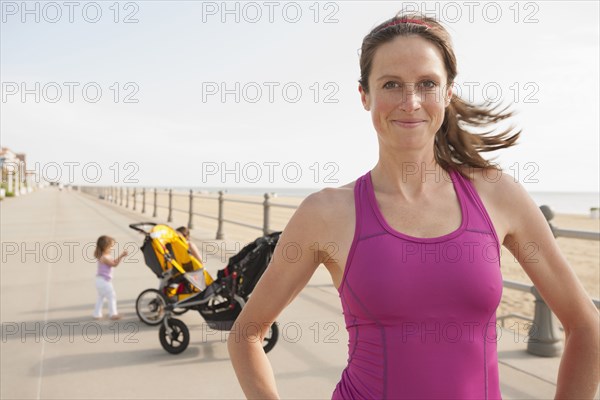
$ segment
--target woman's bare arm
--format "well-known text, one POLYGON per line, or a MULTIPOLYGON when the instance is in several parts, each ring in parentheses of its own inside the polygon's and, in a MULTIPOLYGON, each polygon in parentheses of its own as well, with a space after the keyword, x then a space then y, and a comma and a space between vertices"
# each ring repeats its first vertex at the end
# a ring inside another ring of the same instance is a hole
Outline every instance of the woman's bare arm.
POLYGON ((279 240, 274 253, 273 258, 238 318, 228 340, 228 348, 232 363, 241 386, 248 399, 275 399, 279 398, 273 372, 269 361, 262 347, 262 340, 267 333, 270 326, 281 312, 296 296, 304 288, 325 255, 321 249, 315 254, 314 242, 321 243, 320 236, 325 226, 323 208, 326 204, 326 195, 321 192, 310 195, 304 200, 288 223, 279 240), (261 327, 260 332, 251 327, 261 327), (299 258, 297 251, 302 251, 299 258))
POLYGON ((545 301, 561 322, 565 330, 566 337, 565 346, 559 369, 557 385, 556 399, 593 399, 600 383, 600 314, 560 250, 548 224, 538 207, 520 184, 514 182, 512 177, 504 176, 500 182, 502 197, 510 210, 505 213, 510 222, 509 230, 503 244, 511 251, 530 278, 545 301))

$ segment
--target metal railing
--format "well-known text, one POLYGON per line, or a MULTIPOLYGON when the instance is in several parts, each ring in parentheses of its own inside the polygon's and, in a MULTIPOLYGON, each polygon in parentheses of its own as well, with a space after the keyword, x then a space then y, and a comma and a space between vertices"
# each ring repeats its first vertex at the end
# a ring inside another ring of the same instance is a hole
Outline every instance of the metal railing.
MULTIPOLYGON (((270 218, 271 207, 276 207, 296 209, 295 205, 280 204, 272 202, 272 194, 265 192, 263 201, 253 201, 227 198, 224 191, 218 191, 218 197, 195 195, 191 189, 188 194, 173 193, 172 189, 168 189, 168 206, 157 206, 157 189, 154 189, 153 204, 153 217, 156 217, 156 208, 168 208, 168 222, 172 222, 172 211, 188 213, 188 228, 193 229, 193 217, 198 216, 210 219, 217 220, 216 240, 221 240, 225 239, 224 223, 241 226, 252 229, 260 230, 265 234, 271 233, 270 218), (224 218, 224 208, 226 202, 263 206, 263 225, 260 226, 224 218), (218 201, 218 212, 216 216, 193 212, 193 200, 196 198, 218 201), (172 208, 172 196, 189 196, 189 208, 185 210, 172 208)), ((556 318, 539 293, 535 286, 509 280, 503 280, 503 288, 530 293, 534 296, 535 309, 533 318, 515 313, 511 313, 497 318, 504 328, 504 321, 509 318, 517 318, 533 322, 528 332, 527 351, 532 354, 546 357, 559 355, 562 351, 562 337, 556 318)), ((554 218, 554 214, 548 205, 543 205, 539 207, 548 222, 555 238, 560 237, 600 241, 600 232, 580 231, 555 227, 550 221, 554 218)), ((106 200, 117 203, 117 193, 115 188, 100 188, 99 196, 106 200)), ((142 213, 145 213, 146 189, 142 189, 142 213)), ((129 188, 125 188, 125 208, 129 203, 129 188)), ((136 189, 133 188, 133 210, 136 210, 136 189)), ((600 309, 600 300, 593 299, 595 306, 600 309)), ((119 197, 119 204, 122 205, 122 197, 119 197)), ((82 191, 90 193, 89 188, 82 191)))
MULTIPOLYGON (((158 205, 158 189, 154 188, 152 192, 152 217, 157 217, 157 208, 167 209, 167 222, 173 222, 173 211, 187 214, 187 228, 193 229, 195 216, 211 219, 217 221, 217 231, 214 239, 225 240, 225 234, 224 223, 240 226, 261 231, 265 235, 274 231, 271 227, 271 209, 274 207, 292 209, 297 209, 295 205, 277 203, 272 201, 273 193, 264 193, 264 201, 256 201, 228 198, 223 190, 218 192, 218 197, 196 194, 191 189, 187 194, 174 192, 170 189, 165 189, 168 193, 168 206, 158 205), (224 210, 226 202, 262 206, 263 210, 263 222, 262 226, 225 218, 224 210), (218 202, 218 211, 216 216, 194 211, 194 199, 204 199, 218 202), (189 200, 187 209, 173 208, 173 197, 187 197, 189 200)), ((146 214, 146 194, 148 190, 144 188, 133 188, 130 194, 130 188, 102 187, 81 187, 81 191, 85 193, 98 196, 101 200, 106 200, 112 203, 129 208, 129 199, 132 198, 132 210, 137 211, 138 207, 138 199, 141 198, 141 213, 146 214)))

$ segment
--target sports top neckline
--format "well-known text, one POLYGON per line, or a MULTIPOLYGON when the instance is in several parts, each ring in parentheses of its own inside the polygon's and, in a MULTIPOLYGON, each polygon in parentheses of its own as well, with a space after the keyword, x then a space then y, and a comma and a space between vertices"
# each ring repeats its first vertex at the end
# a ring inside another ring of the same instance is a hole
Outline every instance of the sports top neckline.
POLYGON ((460 178, 458 173, 449 169, 449 173, 453 186, 455 192, 460 205, 461 213, 461 223, 458 228, 451 232, 440 236, 428 238, 418 237, 413 236, 397 231, 389 225, 381 212, 376 198, 371 176, 371 170, 366 175, 367 193, 370 204, 378 220, 384 229, 393 235, 406 240, 423 243, 433 243, 445 241, 453 238, 461 234, 466 228, 468 220, 468 214, 463 195, 463 191, 461 187, 456 187, 461 184, 459 183, 460 178))

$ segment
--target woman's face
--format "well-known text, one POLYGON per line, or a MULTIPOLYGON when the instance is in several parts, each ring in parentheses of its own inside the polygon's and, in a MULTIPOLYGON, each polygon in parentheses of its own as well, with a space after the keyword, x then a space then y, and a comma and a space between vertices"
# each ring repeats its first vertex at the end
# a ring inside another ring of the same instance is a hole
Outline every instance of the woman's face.
POLYGON ((418 36, 399 37, 382 45, 375 51, 369 81, 369 93, 365 93, 360 86, 361 98, 365 109, 371 112, 373 125, 378 133, 380 144, 396 149, 415 150, 431 147, 433 150, 433 140, 444 119, 445 108, 449 103, 452 89, 446 84, 447 76, 441 52, 434 44, 418 36))

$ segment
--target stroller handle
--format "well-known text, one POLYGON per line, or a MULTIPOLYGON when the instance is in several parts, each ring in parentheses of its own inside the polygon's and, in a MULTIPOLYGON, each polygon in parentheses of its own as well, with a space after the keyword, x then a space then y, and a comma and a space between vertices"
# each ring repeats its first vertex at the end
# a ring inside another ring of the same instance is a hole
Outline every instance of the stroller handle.
POLYGON ((146 226, 150 226, 152 227, 157 225, 156 223, 152 222, 143 222, 139 223, 133 223, 129 225, 130 228, 137 231, 145 234, 149 234, 149 232, 142 228, 140 227, 146 226))

